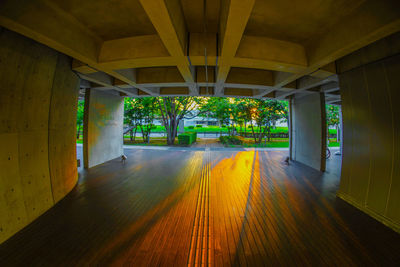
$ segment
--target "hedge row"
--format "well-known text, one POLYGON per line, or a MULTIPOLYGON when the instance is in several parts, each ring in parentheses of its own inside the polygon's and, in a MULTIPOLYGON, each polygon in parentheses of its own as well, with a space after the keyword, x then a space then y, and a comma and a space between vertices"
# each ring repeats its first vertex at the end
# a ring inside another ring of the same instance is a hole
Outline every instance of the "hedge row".
POLYGON ((178 140, 180 145, 190 145, 195 142, 196 142, 197 136, 197 132, 185 132, 185 133, 178 135, 178 140))

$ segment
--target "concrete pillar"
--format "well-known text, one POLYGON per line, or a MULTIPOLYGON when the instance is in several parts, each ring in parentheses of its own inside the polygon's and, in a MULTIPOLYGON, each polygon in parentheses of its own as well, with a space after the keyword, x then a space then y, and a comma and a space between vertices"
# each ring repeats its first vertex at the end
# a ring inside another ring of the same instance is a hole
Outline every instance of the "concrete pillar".
POLYGON ((72 190, 76 183, 78 178, 76 162, 76 118, 78 91, 78 77, 71 70, 71 59, 47 47, 13 32, 0 28, 0 244, 50 208, 72 190))
POLYGON ((326 136, 325 103, 323 94, 310 94, 312 95, 300 96, 296 95, 290 102, 290 117, 291 121, 290 126, 290 138, 291 142, 290 149, 290 155, 291 159, 299 162, 321 171, 325 171, 326 136))
POLYGON ((89 168, 121 156, 123 153, 123 127, 124 105, 123 97, 104 92, 94 89, 87 89, 85 97, 84 135, 83 140, 84 162, 84 167, 89 168))
POLYGON ((179 129, 178 133, 183 133, 185 131, 184 126, 184 119, 181 119, 179 122, 179 129))
POLYGON ((397 231, 400 232, 400 113, 399 105, 400 99, 400 32, 384 39, 380 40, 337 61, 342 101, 343 133, 343 155, 340 187, 337 195, 351 204, 397 231))

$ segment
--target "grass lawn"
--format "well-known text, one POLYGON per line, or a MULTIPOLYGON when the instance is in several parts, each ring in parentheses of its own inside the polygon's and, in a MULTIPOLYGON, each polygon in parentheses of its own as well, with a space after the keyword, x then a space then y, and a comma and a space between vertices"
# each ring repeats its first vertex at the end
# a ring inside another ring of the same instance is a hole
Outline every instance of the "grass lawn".
MULTIPOLYGON (((245 138, 243 145, 228 145, 228 147, 253 147, 280 148, 288 148, 289 146, 289 142, 288 138, 274 138, 270 141, 269 142, 265 142, 263 138, 263 141, 259 144, 255 143, 253 138, 245 138)), ((339 147, 341 142, 337 142, 336 139, 330 139, 329 146, 330 147, 339 147)))

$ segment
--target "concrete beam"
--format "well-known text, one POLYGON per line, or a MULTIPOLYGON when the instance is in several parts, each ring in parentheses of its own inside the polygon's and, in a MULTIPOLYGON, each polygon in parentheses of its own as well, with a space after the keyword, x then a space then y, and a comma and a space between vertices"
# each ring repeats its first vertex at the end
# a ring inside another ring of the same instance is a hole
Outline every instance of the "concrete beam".
POLYGON ((340 90, 339 83, 335 81, 333 82, 332 82, 325 84, 321 85, 320 90, 322 92, 327 93, 334 92, 340 90))
POLYGON ((307 67, 307 60, 305 50, 303 46, 299 44, 264 37, 243 35, 235 56, 232 62, 232 66, 237 67, 253 68, 271 70, 293 73, 298 73, 305 70, 307 67))
POLYGON ((194 79, 192 71, 189 66, 189 62, 186 56, 185 50, 187 45, 186 29, 185 20, 179 0, 140 0, 141 4, 156 30, 168 52, 174 59, 176 65, 185 81, 187 82, 192 93, 197 94, 194 84, 194 79))
POLYGON ((114 40, 106 41, 103 43, 100 51, 98 66, 109 69, 122 69, 144 67, 150 67, 174 65, 174 61, 158 35, 147 35, 143 36, 138 36, 114 40))
POLYGON ((229 1, 224 1, 221 5, 220 39, 221 49, 221 59, 218 65, 217 74, 217 83, 219 84, 216 88, 216 95, 221 95, 223 86, 221 86, 225 81, 228 75, 234 56, 235 56, 241 40, 248 20, 256 0, 231 0, 229 1))
POLYGON ((324 84, 326 84, 332 82, 338 82, 338 78, 337 75, 333 75, 327 78, 318 78, 310 76, 304 76, 297 80, 297 87, 299 87, 291 92, 283 93, 277 93, 277 98, 279 99, 283 99, 290 95, 294 93, 298 93, 305 92, 310 89, 318 87, 324 84))

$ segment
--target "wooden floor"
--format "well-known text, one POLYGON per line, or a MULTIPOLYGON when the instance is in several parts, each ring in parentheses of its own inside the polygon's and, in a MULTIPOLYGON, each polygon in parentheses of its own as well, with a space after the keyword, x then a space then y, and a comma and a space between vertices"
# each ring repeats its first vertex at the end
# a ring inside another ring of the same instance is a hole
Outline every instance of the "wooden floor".
POLYGON ((182 150, 177 149, 165 150, 127 149, 128 160, 125 166, 117 160, 95 167, 81 174, 79 184, 69 195, 37 220, 0 246, 0 266, 79 266, 83 265, 148 266, 378 266, 400 266, 400 235, 392 231, 334 196, 339 182, 337 166, 339 162, 330 161, 327 173, 323 174, 299 164, 284 165, 283 160, 288 152, 270 151, 239 151, 215 149, 182 150))

